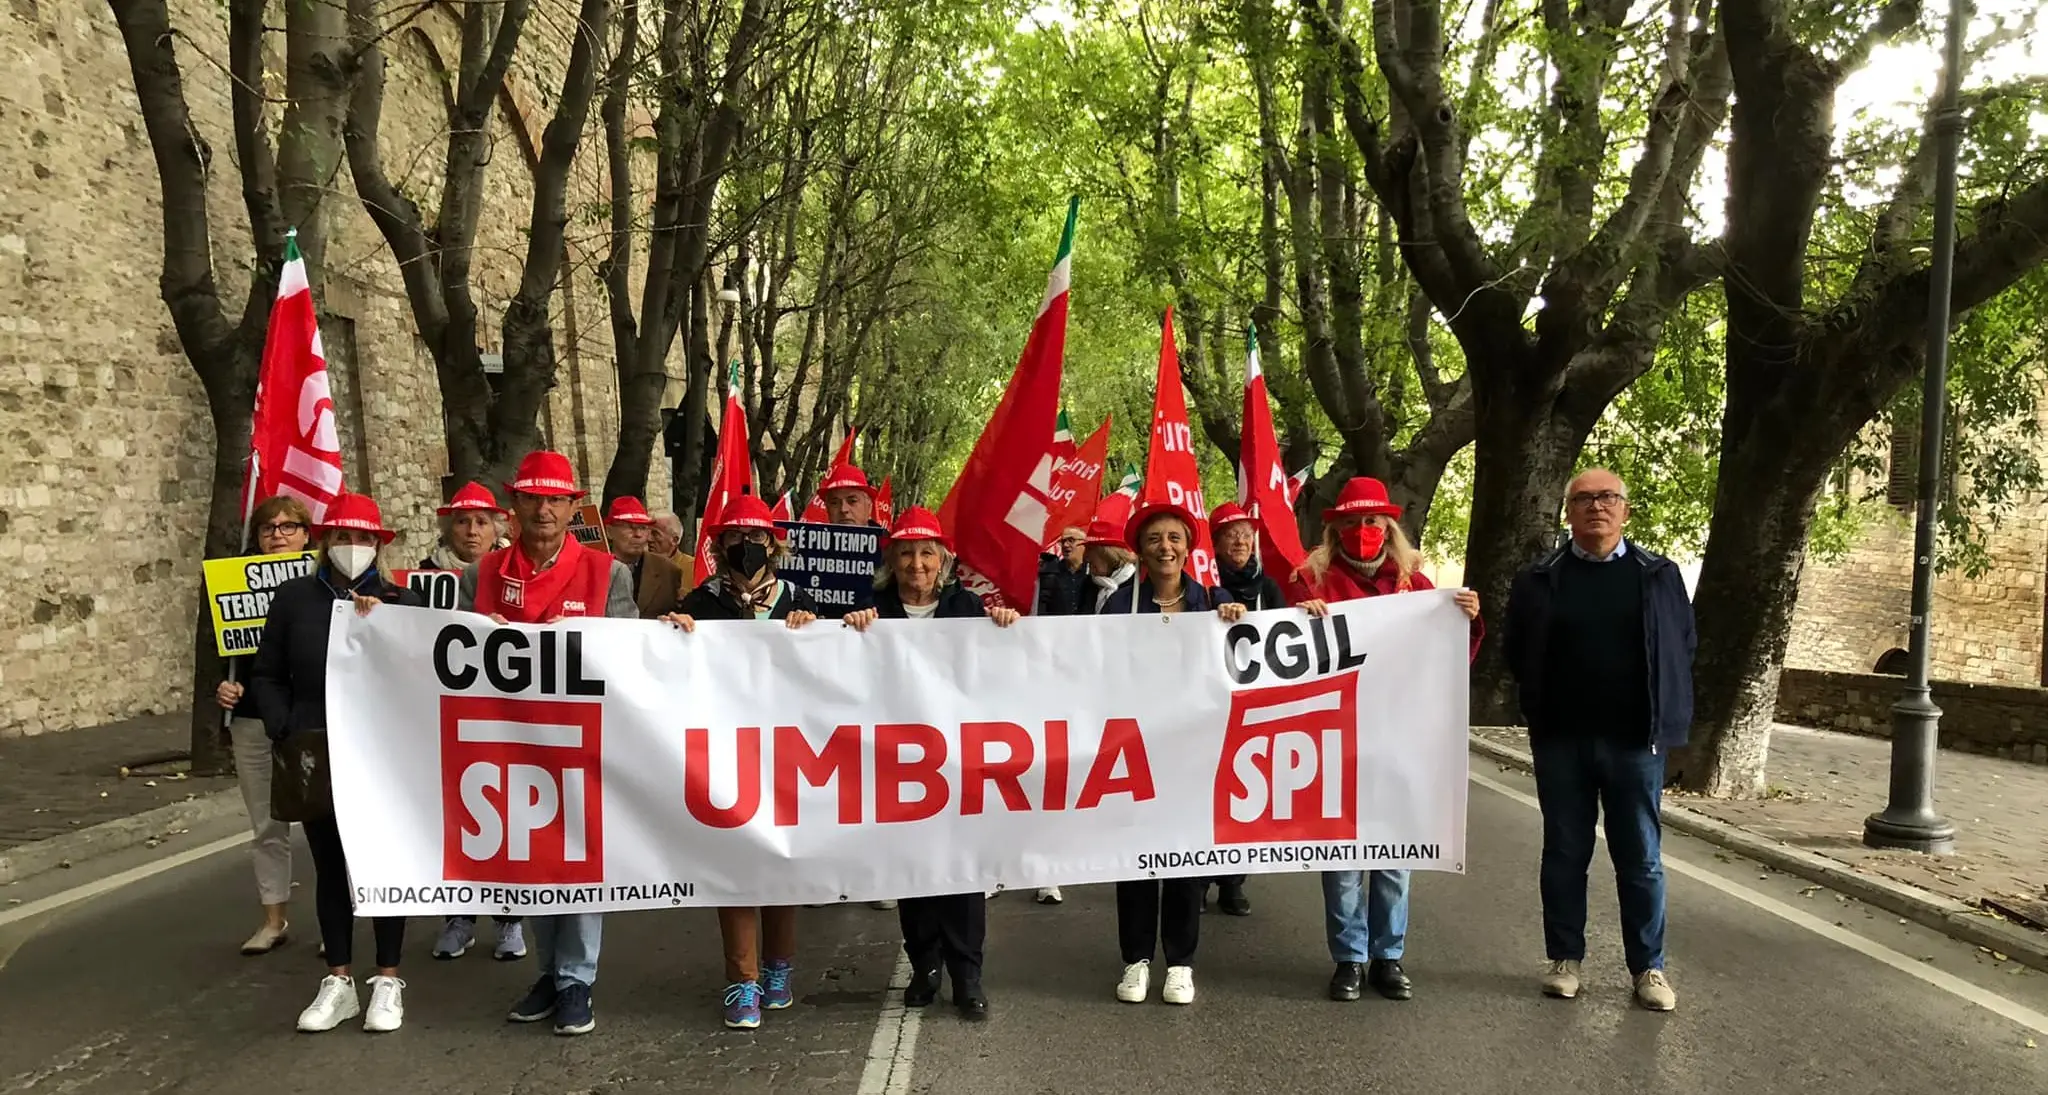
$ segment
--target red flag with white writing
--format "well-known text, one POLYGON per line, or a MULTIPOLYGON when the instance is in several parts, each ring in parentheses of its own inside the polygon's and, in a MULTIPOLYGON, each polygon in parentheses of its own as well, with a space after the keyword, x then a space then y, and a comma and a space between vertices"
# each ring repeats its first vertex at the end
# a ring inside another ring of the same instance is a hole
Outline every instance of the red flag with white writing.
POLYGON ((242 515, 245 523, 256 501, 283 493, 304 502, 314 521, 322 520, 328 506, 344 492, 343 468, 326 363, 305 263, 297 246, 295 230, 287 234, 284 260, 268 325, 254 405, 250 451, 247 457, 242 515))
POLYGON ((792 502, 790 493, 785 491, 771 509, 771 517, 778 522, 790 522, 792 518, 792 502))
POLYGON ((1041 538, 1051 507, 1053 456, 1049 448, 1057 423, 1069 300, 1071 257, 1078 211, 1078 198, 1071 200, 1059 245, 1038 314, 1004 395, 941 507, 941 526, 953 536, 962 583, 992 605, 1007 605, 1027 614, 1034 606, 1041 538))
POLYGON ((1260 523, 1260 554, 1264 568, 1278 576, 1291 575, 1303 562, 1306 556, 1291 503, 1299 488, 1290 489, 1290 478, 1285 471, 1260 360, 1255 327, 1247 332, 1247 354, 1238 481, 1238 503, 1260 523))
POLYGON ((1168 308, 1164 322, 1155 391, 1155 406, 1145 472, 1137 509, 1163 502, 1185 507, 1197 520, 1186 570, 1188 577, 1206 587, 1214 587, 1219 579, 1206 520, 1207 516, 1174 337, 1172 309, 1168 308))
MULTIPOLYGON (((802 521, 806 523, 821 524, 830 523, 821 492, 814 491, 803 512, 802 521)), ((826 477, 830 477, 832 470, 851 464, 857 429, 849 429, 831 465, 828 466, 826 477)))
POLYGON ((754 490, 745 413, 737 395, 738 367, 736 363, 732 366, 726 403, 719 435, 719 447, 703 509, 695 554, 694 579, 699 585, 716 572, 715 529, 729 502, 754 490))
POLYGON ((893 527, 893 498, 891 478, 886 476, 877 490, 874 509, 874 519, 885 528, 893 527))
POLYGON ((1052 499, 1052 511, 1041 538, 1041 547, 1050 547, 1067 528, 1086 528, 1099 504, 1112 419, 1106 416, 1096 431, 1063 463, 1056 463, 1052 499))

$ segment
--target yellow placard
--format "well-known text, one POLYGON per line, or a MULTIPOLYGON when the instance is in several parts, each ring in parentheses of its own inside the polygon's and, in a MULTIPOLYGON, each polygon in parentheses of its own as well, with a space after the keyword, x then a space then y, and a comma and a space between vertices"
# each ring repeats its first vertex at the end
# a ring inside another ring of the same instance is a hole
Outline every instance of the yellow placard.
POLYGON ((268 608, 275 589, 289 579, 313 573, 317 556, 312 552, 209 559, 203 562, 205 581, 219 654, 232 657, 253 654, 259 644, 268 608))

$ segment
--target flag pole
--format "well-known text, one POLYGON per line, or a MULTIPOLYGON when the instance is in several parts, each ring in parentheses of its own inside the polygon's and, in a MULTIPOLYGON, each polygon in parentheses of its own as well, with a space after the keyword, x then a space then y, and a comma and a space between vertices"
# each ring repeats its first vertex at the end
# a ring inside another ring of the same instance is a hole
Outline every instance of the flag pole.
MULTIPOLYGON (((252 403, 252 443, 244 462, 245 480, 241 509, 241 533, 236 545, 236 552, 246 552, 250 546, 251 526, 260 472, 257 454, 253 443, 254 425, 254 407, 252 403)), ((230 683, 238 683, 240 658, 228 658, 226 680, 230 683)), ((231 728, 233 710, 223 710, 223 729, 231 728)), ((262 371, 259 365, 256 399, 260 400, 262 393, 262 371)), ((297 227, 289 227, 285 234, 288 243, 296 239, 297 227)))

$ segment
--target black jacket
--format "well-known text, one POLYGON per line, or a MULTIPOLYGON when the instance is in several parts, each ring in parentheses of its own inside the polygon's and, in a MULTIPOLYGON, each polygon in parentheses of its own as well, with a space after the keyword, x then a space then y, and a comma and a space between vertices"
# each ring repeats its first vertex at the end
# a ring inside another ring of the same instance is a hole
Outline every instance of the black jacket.
POLYGON ((269 607, 262 638, 253 661, 243 707, 253 709, 272 741, 282 741, 293 733, 326 729, 325 676, 332 605, 358 592, 392 603, 419 605, 418 595, 389 583, 376 570, 367 572, 351 586, 323 564, 315 573, 290 580, 279 586, 269 607))
POLYGON ((1278 582, 1261 568, 1254 569, 1248 574, 1233 575, 1219 563, 1220 586, 1229 592, 1233 600, 1246 606, 1248 611, 1252 611, 1287 607, 1287 601, 1278 582))
POLYGON ((1066 616, 1087 614, 1098 587, 1092 582, 1085 566, 1078 572, 1067 567, 1063 559, 1056 555, 1048 555, 1041 558, 1036 614, 1042 616, 1066 616))
MULTIPOLYGON (((1686 744, 1693 715, 1692 665, 1696 642, 1693 611, 1677 564, 1628 542, 1622 558, 1606 565, 1636 567, 1642 583, 1643 623, 1650 725, 1643 728, 1645 743, 1652 748, 1672 749, 1686 744)), ((1505 615, 1503 647, 1508 666, 1519 686, 1519 701, 1533 739, 1556 729, 1543 724, 1546 696, 1552 687, 1570 688, 1571 682, 1546 680, 1546 649, 1562 560, 1570 549, 1568 543, 1518 574, 1513 582, 1505 615)))
MULTIPOLYGON (((985 618, 987 614, 983 600, 954 581, 939 591, 935 618, 948 619, 969 618, 985 618)), ((901 619, 910 618, 894 582, 874 592, 870 598, 865 598, 861 608, 874 608, 882 619, 901 619)))
MULTIPOLYGON (((685 595, 675 611, 698 620, 742 620, 756 618, 723 595, 722 578, 714 576, 685 595)), ((802 589, 784 579, 778 579, 785 589, 768 618, 772 620, 785 620, 792 612, 803 611, 819 615, 818 607, 802 589)))
MULTIPOLYGON (((1103 607, 1101 615, 1128 614, 1133 612, 1132 597, 1134 589, 1139 599, 1135 612, 1142 614, 1155 614, 1159 612, 1150 583, 1134 580, 1119 589, 1103 607)), ((1184 581, 1183 586, 1185 600, 1182 606, 1184 612, 1207 612, 1222 604, 1237 602, 1227 589, 1204 587, 1190 581, 1184 581)))

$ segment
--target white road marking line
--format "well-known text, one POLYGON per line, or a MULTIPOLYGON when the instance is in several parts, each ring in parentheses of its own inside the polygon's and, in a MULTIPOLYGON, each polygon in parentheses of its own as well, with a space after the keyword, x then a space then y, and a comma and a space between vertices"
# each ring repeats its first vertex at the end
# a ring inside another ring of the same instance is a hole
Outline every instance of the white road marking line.
MULTIPOLYGON (((2039 1033, 2048 1034, 2048 1015, 1926 964, 1772 897, 1730 881, 1716 873, 1673 856, 1667 850, 1662 858, 1666 869, 1703 884, 1857 952, 2039 1033)), ((1531 809, 1540 809, 1537 798, 1477 773, 1469 773, 1470 780, 1531 809)))
POLYGON ((0 927, 32 918, 121 888, 218 853, 251 842, 252 834, 246 831, 220 839, 32 902, 0 912, 0 927))
POLYGON ((904 1007, 901 992, 909 986, 913 972, 907 953, 900 951, 885 995, 858 1088, 858 1095, 908 1095, 922 1010, 904 1007))

